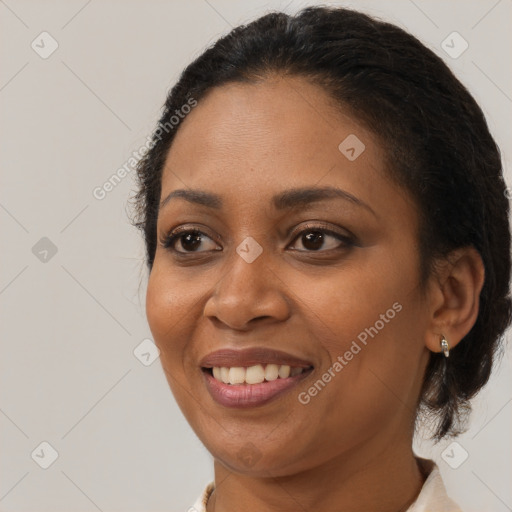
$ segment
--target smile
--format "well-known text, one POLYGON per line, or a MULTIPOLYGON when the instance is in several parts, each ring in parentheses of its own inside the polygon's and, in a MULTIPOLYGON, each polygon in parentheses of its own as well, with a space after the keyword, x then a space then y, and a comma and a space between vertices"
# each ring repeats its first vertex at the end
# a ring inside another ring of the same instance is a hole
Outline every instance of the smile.
POLYGON ((225 407, 242 408, 261 406, 279 397, 296 386, 314 370, 311 362, 288 353, 264 347, 254 347, 239 350, 229 349, 218 350, 207 355, 199 363, 208 392, 215 402, 225 407))

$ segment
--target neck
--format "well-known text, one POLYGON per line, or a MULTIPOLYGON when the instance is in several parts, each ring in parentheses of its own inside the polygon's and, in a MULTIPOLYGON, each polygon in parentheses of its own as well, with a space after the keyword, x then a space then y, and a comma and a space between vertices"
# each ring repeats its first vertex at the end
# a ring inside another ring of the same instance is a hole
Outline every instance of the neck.
POLYGON ((341 510, 345 512, 366 512, 370 510, 378 510, 382 512, 405 512, 418 496, 425 478, 412 451, 412 439, 400 446, 390 443, 378 453, 370 442, 365 448, 358 447, 357 456, 345 453, 341 456, 330 459, 322 465, 293 475, 274 477, 272 475, 253 477, 232 472, 219 462, 215 460, 215 489, 207 504, 207 512, 232 512, 242 510, 246 512, 259 512, 263 510, 270 512, 294 512, 298 510, 324 510, 328 511, 341 510))

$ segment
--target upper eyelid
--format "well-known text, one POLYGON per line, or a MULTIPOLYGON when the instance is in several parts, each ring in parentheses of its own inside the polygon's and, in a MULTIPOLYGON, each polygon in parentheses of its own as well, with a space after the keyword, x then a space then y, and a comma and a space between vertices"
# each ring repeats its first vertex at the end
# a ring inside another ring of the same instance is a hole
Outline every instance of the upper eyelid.
MULTIPOLYGON (((331 227, 331 224, 324 221, 306 221, 306 225, 292 227, 285 232, 286 239, 294 233, 295 237, 304 231, 316 229, 324 231, 334 236, 350 238, 352 234, 348 232, 345 234, 337 232, 335 227, 331 227)), ((182 224, 164 232, 162 238, 166 239, 174 234, 178 235, 183 233, 194 232, 198 232, 207 236, 215 241, 220 241, 220 235, 216 235, 210 236, 208 232, 208 228, 196 227, 193 224, 189 226, 186 224, 182 224)), ((348 231, 345 228, 344 231, 348 231)))
POLYGON ((286 236, 288 237, 293 235, 295 239, 299 235, 305 231, 311 230, 311 231, 316 229, 327 233, 332 236, 338 237, 351 238, 354 236, 345 229, 344 228, 345 233, 338 232, 336 228, 332 227, 331 223, 329 223, 322 221, 306 221, 306 224, 294 228, 287 231, 286 236))
POLYGON ((199 232, 207 236, 213 240, 217 239, 217 241, 221 239, 220 235, 214 235, 210 236, 209 232, 211 231, 208 227, 201 224, 189 223, 183 223, 171 228, 164 230, 161 237, 165 239, 166 238, 174 234, 178 235, 183 233, 194 232, 199 232))
MULTIPOLYGON (((315 230, 324 232, 328 235, 341 241, 353 238, 352 234, 345 234, 337 232, 334 228, 329 227, 328 223, 310 221, 305 225, 294 228, 288 230, 286 234, 287 238, 293 234, 292 242, 294 242, 302 233, 315 230)), ((216 237, 210 236, 203 228, 189 227, 186 224, 172 229, 163 236, 161 241, 164 245, 173 237, 172 244, 173 244, 178 240, 181 235, 189 233, 198 233, 207 237, 215 243, 220 243, 220 236, 216 237)), ((188 253, 192 254, 195 252, 207 252, 205 251, 189 251, 188 253)), ((184 254, 188 251, 175 251, 184 254)))

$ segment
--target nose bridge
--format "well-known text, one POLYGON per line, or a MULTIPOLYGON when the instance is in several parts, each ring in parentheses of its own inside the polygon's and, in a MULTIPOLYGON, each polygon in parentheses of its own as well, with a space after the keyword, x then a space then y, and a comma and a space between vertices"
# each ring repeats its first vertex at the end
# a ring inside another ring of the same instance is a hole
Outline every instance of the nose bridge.
POLYGON ((240 328, 255 318, 266 317, 282 320, 288 315, 288 303, 277 278, 271 268, 270 251, 259 244, 255 238, 248 236, 234 249, 228 261, 224 271, 205 307, 205 316, 214 316, 223 322, 231 326, 240 328))
POLYGON ((265 284, 265 276, 268 271, 270 252, 269 248, 264 249, 253 237, 248 236, 237 246, 233 255, 233 259, 232 266, 235 277, 240 277, 242 282, 245 280, 246 284, 250 283, 254 291, 261 286, 265 284))
POLYGON ((218 289, 219 294, 225 295, 224 299, 229 299, 231 295, 236 302, 241 302, 245 298, 248 302, 254 300, 254 296, 260 296, 266 292, 270 283, 268 277, 271 272, 269 268, 269 250, 264 248, 252 237, 248 236, 241 241, 235 248, 228 262, 226 271, 220 281, 218 289))

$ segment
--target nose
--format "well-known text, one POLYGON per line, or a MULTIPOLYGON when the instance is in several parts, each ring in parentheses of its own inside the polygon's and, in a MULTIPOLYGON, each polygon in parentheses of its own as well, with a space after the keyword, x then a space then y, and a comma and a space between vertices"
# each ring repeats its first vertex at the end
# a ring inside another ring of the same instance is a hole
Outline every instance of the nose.
POLYGON ((270 268, 264 255, 265 251, 257 259, 249 263, 235 252, 233 256, 234 261, 229 263, 229 268, 221 277, 204 307, 204 316, 231 329, 245 331, 249 330, 256 324, 281 322, 286 320, 290 315, 290 306, 285 293, 286 287, 278 277, 276 271, 270 268))

